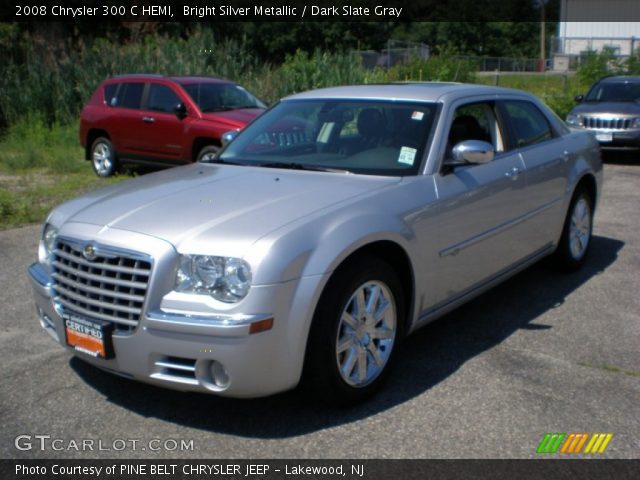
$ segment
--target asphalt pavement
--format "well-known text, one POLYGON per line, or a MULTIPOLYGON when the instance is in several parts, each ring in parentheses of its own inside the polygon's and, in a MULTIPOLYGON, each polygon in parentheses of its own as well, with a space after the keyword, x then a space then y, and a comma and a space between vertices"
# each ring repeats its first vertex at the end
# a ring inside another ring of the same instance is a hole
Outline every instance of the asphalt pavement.
POLYGON ((547 432, 613 433, 613 437, 601 458, 640 458, 640 155, 607 156, 604 191, 596 217, 589 262, 580 272, 567 275, 538 264, 411 336, 406 342, 393 375, 383 391, 367 403, 344 410, 320 405, 297 391, 257 400, 234 400, 199 394, 185 394, 141 384, 98 370, 69 355, 39 327, 25 270, 35 259, 40 226, 0 231, 0 458, 313 458, 537 458, 536 447, 547 432))

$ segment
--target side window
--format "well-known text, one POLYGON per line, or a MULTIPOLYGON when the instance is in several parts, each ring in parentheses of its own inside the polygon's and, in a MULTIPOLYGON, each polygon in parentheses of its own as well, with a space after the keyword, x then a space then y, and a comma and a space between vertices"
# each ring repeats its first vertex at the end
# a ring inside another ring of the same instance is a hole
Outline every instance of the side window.
POLYGON ((553 136, 549 123, 543 113, 532 103, 525 101, 506 101, 504 104, 507 118, 506 121, 510 124, 513 137, 514 147, 518 148, 527 146, 542 142, 551 139, 553 136))
POLYGON ((492 144, 496 152, 500 152, 504 151, 503 144, 503 136, 495 112, 495 106, 493 102, 482 102, 480 103, 467 104, 457 108, 454 114, 454 118, 451 124, 447 141, 447 150, 446 154, 447 158, 451 158, 453 147, 459 143, 466 140, 479 140, 492 144))
POLYGON ((109 84, 104 87, 104 100, 106 104, 111 106, 115 106, 116 102, 117 102, 116 95, 118 84, 109 84))
POLYGON ((134 83, 126 83, 122 84, 115 99, 115 103, 112 98, 111 105, 113 106, 134 109, 139 109, 141 105, 142 96, 145 84, 141 82, 134 83))
POLYGON ((150 110, 159 112, 172 113, 175 107, 180 101, 180 100, 176 93, 170 88, 164 85, 156 84, 151 84, 150 86, 147 109, 150 110))

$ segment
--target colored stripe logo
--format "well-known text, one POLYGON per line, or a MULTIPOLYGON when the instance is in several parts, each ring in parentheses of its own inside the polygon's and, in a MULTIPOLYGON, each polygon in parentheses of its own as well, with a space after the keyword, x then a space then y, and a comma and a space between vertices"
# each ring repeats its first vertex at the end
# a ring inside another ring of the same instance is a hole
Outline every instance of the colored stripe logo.
POLYGON ((577 454, 581 453, 588 454, 603 454, 613 437, 613 433, 550 433, 546 433, 535 451, 539 454, 552 454, 556 453, 567 454, 577 454))

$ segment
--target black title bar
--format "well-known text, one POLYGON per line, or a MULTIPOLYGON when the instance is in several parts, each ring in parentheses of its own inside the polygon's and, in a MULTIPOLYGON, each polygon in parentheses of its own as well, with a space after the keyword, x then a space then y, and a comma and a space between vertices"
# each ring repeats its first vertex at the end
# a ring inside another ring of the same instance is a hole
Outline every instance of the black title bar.
POLYGON ((126 21, 191 22, 284 21, 382 21, 408 22, 413 21, 538 21, 640 21, 640 8, 609 8, 606 2, 579 3, 575 0, 570 0, 562 3, 558 0, 544 0, 544 10, 538 0, 414 0, 410 2, 399 0, 338 0, 334 1, 318 0, 218 0, 211 1, 183 0, 73 0, 61 2, 51 2, 43 0, 14 0, 0 5, 0 20, 5 21, 32 21, 99 22, 126 21))
POLYGON ((607 479, 625 480, 635 478, 640 470, 640 460, 430 460, 224 460, 187 460, 0 460, 0 476, 3 480, 54 479, 71 479, 75 480, 106 479, 110 480, 152 478, 195 480, 208 479, 241 480, 270 480, 329 479, 358 480, 386 480, 391 479, 414 480, 513 478, 520 480, 543 479, 585 478, 590 480, 607 479))

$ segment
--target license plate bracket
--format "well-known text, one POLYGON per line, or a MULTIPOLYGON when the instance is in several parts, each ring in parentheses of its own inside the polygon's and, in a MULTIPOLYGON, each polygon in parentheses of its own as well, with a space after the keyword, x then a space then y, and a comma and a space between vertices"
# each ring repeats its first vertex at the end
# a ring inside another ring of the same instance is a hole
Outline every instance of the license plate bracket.
POLYGON ((611 133, 599 133, 597 134, 596 135, 596 140, 600 142, 604 142, 608 143, 613 141, 613 134, 611 133))
POLYGON ((71 312, 64 312, 62 316, 64 320, 66 343, 77 351, 98 358, 109 359, 114 357, 114 353, 112 340, 113 324, 106 321, 88 318, 71 312))

